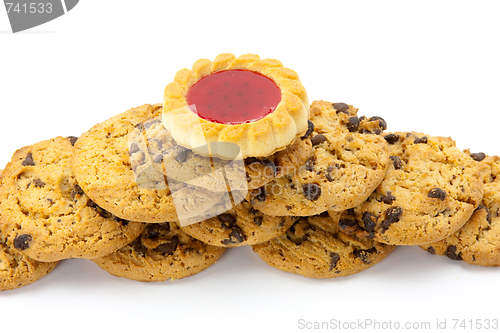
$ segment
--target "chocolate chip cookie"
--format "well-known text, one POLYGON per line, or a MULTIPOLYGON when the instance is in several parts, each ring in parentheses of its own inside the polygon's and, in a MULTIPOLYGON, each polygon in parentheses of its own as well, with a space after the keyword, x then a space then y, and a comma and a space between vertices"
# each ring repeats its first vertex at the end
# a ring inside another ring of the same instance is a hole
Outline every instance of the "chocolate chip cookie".
POLYGON ((462 260, 467 263, 475 265, 486 266, 500 266, 500 218, 499 214, 500 208, 500 157, 496 156, 487 156, 483 153, 472 154, 470 155, 486 169, 483 173, 484 191, 484 196, 482 201, 471 217, 464 226, 453 234, 440 241, 429 244, 421 245, 422 248, 433 254, 444 255, 453 260, 462 260))
POLYGON ((381 261, 393 250, 394 246, 382 244, 368 238, 362 239, 342 233, 333 219, 326 213, 316 216, 302 217, 289 228, 285 234, 267 242, 252 246, 254 251, 269 265, 283 271, 314 278, 333 278, 355 274, 368 268, 381 261))
POLYGON ((357 116, 357 110, 342 103, 331 103, 323 101, 314 101, 311 106, 310 130, 305 135, 310 135, 313 146, 312 153, 305 163, 292 174, 276 179, 264 186, 250 193, 250 199, 253 207, 269 215, 280 216, 312 216, 328 210, 341 211, 361 204, 383 179, 389 160, 386 141, 379 135, 386 126, 385 121, 379 117, 366 118, 357 116))
POLYGON ((0 231, 20 253, 38 261, 52 262, 67 258, 94 258, 108 254, 130 242, 138 236, 146 226, 142 223, 130 222, 119 218, 104 210, 87 197, 78 184, 70 166, 70 160, 74 151, 73 144, 76 138, 57 137, 24 147, 15 152, 2 174, 2 185, 0 189, 0 231))
POLYGON ((244 199, 241 203, 234 205, 224 213, 201 222, 182 227, 181 229, 193 237, 211 245, 227 247, 236 247, 246 245, 251 245, 261 243, 281 235, 296 221, 296 217, 277 217, 267 215, 253 208, 251 204, 244 199))
POLYGON ((225 248, 208 245, 189 236, 185 233, 173 222, 149 224, 139 237, 131 243, 109 255, 92 260, 97 264, 112 275, 133 280, 149 282, 154 281, 165 281, 169 279, 180 279, 197 274, 215 263, 221 257, 225 250, 225 248))
POLYGON ((451 138, 437 137, 415 132, 409 133, 386 133, 385 138, 389 144, 389 151, 391 162, 383 181, 363 204, 345 212, 339 223, 344 232, 363 234, 379 242, 395 245, 418 245, 438 241, 452 234, 465 224, 480 203, 483 196, 483 188, 478 163, 465 153, 455 147, 455 143, 451 138))

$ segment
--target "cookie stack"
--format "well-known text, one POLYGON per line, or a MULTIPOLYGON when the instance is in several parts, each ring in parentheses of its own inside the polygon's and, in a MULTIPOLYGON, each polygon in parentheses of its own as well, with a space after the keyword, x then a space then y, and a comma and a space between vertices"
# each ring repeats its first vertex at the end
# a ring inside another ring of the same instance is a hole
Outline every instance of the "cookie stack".
POLYGON ((473 264, 499 266, 497 220, 500 200, 496 182, 500 158, 458 150, 453 140, 419 133, 389 133, 384 118, 359 116, 353 105, 316 101, 310 104, 305 90, 295 72, 273 59, 261 59, 255 55, 220 54, 214 61, 199 60, 189 69, 182 69, 166 87, 162 104, 146 104, 119 114, 93 127, 79 137, 55 138, 18 149, 0 175, 0 290, 14 289, 31 283, 47 274, 63 259, 82 258, 91 260, 113 275, 140 281, 162 281, 194 275, 214 264, 227 248, 249 245, 268 264, 281 270, 315 278, 329 278, 350 275, 366 269, 381 261, 398 245, 418 245, 430 252, 473 264))

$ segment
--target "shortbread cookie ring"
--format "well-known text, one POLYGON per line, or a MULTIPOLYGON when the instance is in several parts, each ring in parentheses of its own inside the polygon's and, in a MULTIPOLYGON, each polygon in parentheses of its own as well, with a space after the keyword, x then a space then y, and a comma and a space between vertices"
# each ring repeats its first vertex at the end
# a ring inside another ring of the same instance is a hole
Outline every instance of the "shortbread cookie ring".
MULTIPOLYGON (((220 54, 213 62, 207 59, 201 59, 195 62, 191 70, 187 69, 180 70, 176 75, 173 82, 167 85, 164 92, 163 121, 165 126, 180 145, 192 149, 201 154, 208 155, 207 149, 200 149, 209 142, 231 143, 240 147, 242 157, 265 157, 285 148, 298 136, 302 136, 308 129, 309 105, 307 94, 296 73, 292 70, 284 67, 280 61, 272 59, 261 59, 258 55, 248 54, 236 58, 233 54, 220 54), (205 77, 216 81, 217 88, 203 93, 193 92, 193 87, 198 87, 205 77), (227 96, 216 96, 225 86, 241 90, 228 92, 229 96, 236 96, 233 105, 225 101, 227 96), (214 100, 209 99, 209 94, 214 94, 214 100)), ((209 155, 233 159, 235 152, 229 148, 213 149, 209 155)))

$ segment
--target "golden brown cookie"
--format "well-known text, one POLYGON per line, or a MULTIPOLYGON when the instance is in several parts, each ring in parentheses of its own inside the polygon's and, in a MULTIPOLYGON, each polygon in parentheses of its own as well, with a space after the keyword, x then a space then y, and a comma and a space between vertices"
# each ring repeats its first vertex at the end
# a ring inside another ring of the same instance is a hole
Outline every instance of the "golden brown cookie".
POLYGON ((292 174, 276 179, 249 194, 253 207, 269 215, 280 216, 308 216, 315 215, 328 210, 340 211, 361 204, 383 179, 389 160, 386 141, 378 134, 387 127, 382 118, 376 117, 368 119, 364 117, 357 118, 357 110, 342 103, 331 103, 323 101, 314 101, 311 106, 311 124, 314 124, 309 132, 313 146, 311 157, 299 168, 292 174), (336 111, 334 105, 346 105, 346 107, 336 111), (316 129, 316 123, 322 125, 316 129))
POLYGON ((39 261, 51 262, 67 258, 94 258, 108 254, 130 242, 140 234, 144 227, 144 223, 130 222, 116 217, 98 206, 86 196, 78 184, 70 166, 70 160, 74 150, 73 145, 76 138, 72 137, 68 138, 57 137, 24 147, 16 151, 2 173, 2 185, 0 189, 0 223, 1 233, 12 242, 14 248, 22 254, 39 261))
POLYGON ((179 279, 197 274, 215 263, 226 249, 205 244, 189 236, 181 230, 175 223, 168 223, 149 224, 140 236, 130 244, 109 255, 92 260, 97 264, 112 275, 133 280, 149 282, 179 279))
POLYGON ((181 229, 193 237, 211 245, 229 247, 234 247, 257 244, 267 241, 284 233, 297 219, 293 217, 280 217, 270 216, 254 209, 248 201, 244 200, 236 205, 232 205, 226 212, 201 222, 182 227, 181 229))
MULTIPOLYGON (((308 128, 309 106, 307 94, 297 74, 292 70, 284 67, 280 61, 273 59, 263 59, 253 54, 247 54, 236 58, 233 54, 219 54, 213 62, 207 59, 201 59, 194 63, 191 70, 187 69, 180 70, 176 75, 173 82, 167 85, 164 92, 163 119, 165 126, 179 144, 203 155, 205 151, 197 148, 204 146, 209 142, 221 142, 235 144, 241 149, 242 157, 266 157, 288 146, 298 136, 302 136, 308 128)), ((211 156, 225 158, 232 158, 227 149, 213 149, 211 156)))
POLYGON ((475 211, 471 217, 464 226, 453 234, 440 241, 433 243, 419 246, 433 254, 444 255, 453 260, 462 260, 472 265, 489 266, 500 266, 500 218, 499 214, 500 208, 500 157, 496 156, 487 156, 483 153, 479 153, 470 155, 484 167, 483 177, 484 185, 484 196, 480 206, 475 211))
POLYGON ((480 203, 483 196, 483 188, 478 163, 456 147, 453 139, 412 132, 410 133, 385 133, 385 139, 389 142, 390 165, 383 181, 364 203, 346 212, 340 220, 340 226, 345 232, 361 234, 383 243, 395 245, 418 245, 438 241, 452 234, 465 224, 480 203))
POLYGON ((381 261, 393 250, 394 246, 382 244, 370 239, 360 239, 345 234, 340 231, 336 223, 329 215, 325 213, 318 216, 303 217, 290 227, 286 233, 281 236, 267 242, 253 246, 253 250, 269 265, 283 271, 314 278, 333 278, 355 274, 368 268, 381 261))

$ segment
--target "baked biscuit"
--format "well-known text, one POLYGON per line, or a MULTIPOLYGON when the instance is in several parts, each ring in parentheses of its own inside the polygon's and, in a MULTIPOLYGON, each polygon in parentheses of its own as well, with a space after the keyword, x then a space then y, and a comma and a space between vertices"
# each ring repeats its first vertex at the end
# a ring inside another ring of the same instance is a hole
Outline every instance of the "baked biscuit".
POLYGON ((218 55, 213 62, 207 59, 201 59, 194 63, 191 70, 185 69, 179 71, 172 82, 167 85, 164 91, 163 120, 165 126, 180 145, 193 150, 199 154, 231 159, 233 155, 230 148, 219 149, 212 147, 209 155, 207 150, 199 148, 214 142, 230 143, 240 147, 242 158, 253 157, 266 157, 288 146, 298 136, 303 136, 308 127, 309 105, 307 94, 297 74, 292 70, 284 67, 280 61, 273 59, 263 59, 253 54, 243 55, 237 58, 232 54, 227 53, 218 55))
POLYGON ((311 139, 313 146, 311 157, 299 168, 292 174, 276 179, 249 194, 253 207, 269 215, 282 216, 309 216, 318 214, 328 210, 340 211, 353 207, 362 203, 378 185, 382 180, 389 162, 389 158, 386 141, 379 135, 386 126, 382 118, 376 117, 368 119, 364 117, 357 117, 357 109, 346 105, 346 109, 335 110, 333 106, 344 103, 331 103, 323 101, 314 101, 311 106, 311 134, 311 139), (322 125, 316 129, 316 123, 322 125))
POLYGON ((419 246, 433 254, 444 255, 453 260, 462 260, 467 263, 474 265, 487 266, 500 266, 500 218, 499 214, 500 208, 500 157, 496 156, 485 156, 484 153, 470 154, 476 160, 486 169, 483 173, 484 189, 484 196, 480 206, 475 211, 471 217, 464 226, 453 234, 440 241, 433 243, 419 246))
POLYGON ((393 250, 394 246, 382 244, 370 239, 360 239, 345 234, 340 231, 336 223, 326 212, 318 216, 303 217, 290 227, 286 233, 281 236, 267 242, 253 246, 253 250, 269 265, 283 271, 314 278, 333 278, 355 274, 368 268, 381 261, 393 250))
POLYGON ((215 263, 226 249, 205 244, 187 235, 175 223, 167 222, 158 224, 149 224, 139 237, 131 243, 109 255, 92 260, 98 265, 112 275, 133 280, 148 282, 180 279, 197 274, 215 263))
POLYGON ((456 147, 453 139, 412 132, 410 133, 386 133, 385 137, 389 144, 389 151, 391 162, 383 181, 364 203, 346 212, 340 220, 340 226, 344 232, 361 234, 383 243, 395 245, 418 245, 438 241, 452 234, 465 224, 480 203, 483 196, 483 188, 478 163, 456 147))
POLYGON ((144 228, 144 224, 120 219, 99 207, 86 196, 78 184, 70 166, 70 160, 74 150, 73 145, 75 137, 66 138, 59 137, 22 148, 15 152, 3 173, 2 186, 0 190, 0 221, 2 233, 12 240, 15 248, 25 255, 36 260, 50 262, 68 258, 95 258, 112 252, 136 238, 144 228))

